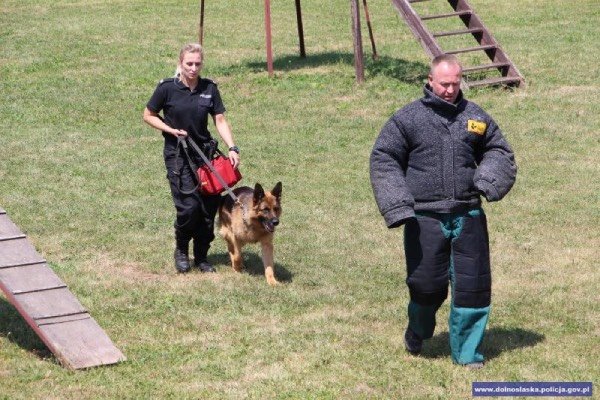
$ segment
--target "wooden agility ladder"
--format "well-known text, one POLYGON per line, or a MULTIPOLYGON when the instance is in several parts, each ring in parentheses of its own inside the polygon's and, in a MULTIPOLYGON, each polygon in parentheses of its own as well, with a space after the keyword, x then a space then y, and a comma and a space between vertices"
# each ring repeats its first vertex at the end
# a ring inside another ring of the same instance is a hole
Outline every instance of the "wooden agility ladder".
POLYGON ((476 52, 484 52, 491 62, 473 66, 463 66, 463 87, 467 88, 479 86, 493 85, 524 86, 525 82, 523 77, 514 64, 509 58, 466 0, 447 0, 454 12, 429 15, 419 15, 411 3, 419 3, 429 1, 440 1, 438 0, 391 0, 394 5, 405 20, 420 43, 431 58, 443 54, 458 54, 476 52), (439 45, 438 38, 470 34, 475 40, 478 46, 446 50, 439 45), (456 18, 457 16, 466 27, 461 29, 433 32, 429 30, 424 21, 456 18), (470 79, 470 76, 484 75, 490 72, 499 72, 499 76, 486 77, 482 79, 470 79))

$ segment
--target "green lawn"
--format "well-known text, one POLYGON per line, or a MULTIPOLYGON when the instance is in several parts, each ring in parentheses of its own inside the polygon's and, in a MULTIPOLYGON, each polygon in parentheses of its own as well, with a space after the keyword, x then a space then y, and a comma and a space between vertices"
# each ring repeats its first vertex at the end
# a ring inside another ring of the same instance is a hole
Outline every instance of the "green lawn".
POLYGON ((129 360, 121 364, 75 372, 63 368, 4 297, 0 295, 0 399, 168 398, 179 399, 331 399, 470 398, 472 381, 595 381, 600 374, 599 255, 600 241, 600 175, 598 159, 600 135, 599 5, 598 1, 469 0, 528 81, 526 89, 478 89, 465 94, 495 117, 515 151, 519 168, 518 183, 503 202, 487 205, 494 268, 492 313, 483 350, 489 360, 484 369, 473 372, 452 364, 448 349, 447 304, 440 311, 438 329, 420 357, 408 356, 403 347, 407 300, 401 230, 387 230, 375 206, 368 178, 368 157, 378 131, 394 110, 421 96, 429 59, 388 0, 368 1, 380 60, 371 61, 366 26, 363 33, 366 60, 366 83, 355 84, 349 1, 302 1, 307 59, 298 58, 294 2, 272 2, 275 78, 266 76, 262 1, 206 2, 205 75, 218 81, 242 159, 243 184, 270 187, 282 180, 284 214, 275 239, 277 274, 284 284, 273 289, 265 284, 257 245, 245 248, 246 274, 235 274, 229 266, 224 242, 217 238, 210 253, 219 273, 176 275, 172 262, 174 212, 162 160, 162 136, 141 122, 142 111, 159 79, 172 75, 180 45, 197 39, 199 2, 119 0, 93 1, 3 0, 0 10, 0 208, 4 208, 129 360))

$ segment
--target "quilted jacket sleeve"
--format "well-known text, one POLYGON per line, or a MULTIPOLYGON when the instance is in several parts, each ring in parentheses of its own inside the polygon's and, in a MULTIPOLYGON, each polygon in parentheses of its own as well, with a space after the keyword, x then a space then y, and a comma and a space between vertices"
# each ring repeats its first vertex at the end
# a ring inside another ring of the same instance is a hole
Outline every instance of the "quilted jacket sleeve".
POLYGON ((370 158, 370 179, 376 202, 388 228, 394 228, 402 225, 408 219, 414 217, 414 200, 406 185, 405 174, 408 156, 408 148, 405 135, 398 121, 392 118, 383 127, 374 145, 370 158))

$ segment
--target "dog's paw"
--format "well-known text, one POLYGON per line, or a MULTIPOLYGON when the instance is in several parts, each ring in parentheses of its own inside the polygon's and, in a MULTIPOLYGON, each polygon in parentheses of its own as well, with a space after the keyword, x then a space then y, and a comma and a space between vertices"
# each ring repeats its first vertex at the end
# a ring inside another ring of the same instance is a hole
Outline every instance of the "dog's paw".
POLYGON ((245 267, 244 266, 243 264, 238 264, 240 265, 232 265, 233 270, 236 272, 241 273, 245 267))
POLYGON ((279 280, 278 282, 274 277, 267 277, 267 283, 271 286, 276 286, 280 284, 279 280))

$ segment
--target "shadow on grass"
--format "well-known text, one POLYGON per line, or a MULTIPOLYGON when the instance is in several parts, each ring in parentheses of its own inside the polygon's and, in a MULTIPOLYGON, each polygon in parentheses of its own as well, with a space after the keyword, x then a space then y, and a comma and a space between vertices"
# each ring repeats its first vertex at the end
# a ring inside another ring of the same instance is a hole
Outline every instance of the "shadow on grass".
POLYGON ((47 358, 53 355, 49 350, 12 304, 11 304, 4 298, 0 296, 0 336, 5 337, 11 342, 41 358, 47 358))
MULTIPOLYGON (((264 268, 262 258, 256 252, 248 251, 242 251, 243 261, 245 268, 243 272, 251 275, 264 277, 264 268)), ((231 261, 228 253, 218 253, 208 256, 208 261, 219 268, 220 267, 227 268, 231 268, 231 261)), ((284 267, 276 262, 275 263, 275 275, 276 279, 282 282, 288 283, 292 281, 293 275, 284 267)))
MULTIPOLYGON (((498 357, 501 353, 523 348, 535 346, 536 344, 541 342, 545 339, 544 335, 519 328, 510 329, 500 328, 492 328, 486 331, 482 347, 482 352, 487 361, 498 357)), ((450 357, 449 336, 448 332, 443 332, 424 342, 423 350, 421 356, 428 358, 450 357)))
MULTIPOLYGON (((365 71, 371 75, 383 75, 410 84, 422 84, 426 78, 429 71, 428 65, 420 62, 414 62, 386 56, 379 56, 377 60, 373 60, 370 56, 365 56, 364 67, 365 65, 365 71)), ((296 55, 288 55, 276 58, 273 62, 273 66, 276 71, 288 71, 308 68, 312 68, 326 65, 345 64, 354 65, 354 57, 352 53, 329 52, 324 53, 312 54, 302 58, 296 55)), ((246 64, 247 67, 256 72, 262 71, 266 70, 266 61, 264 62, 251 62, 246 64)), ((227 68, 234 70, 235 66, 227 68)))

